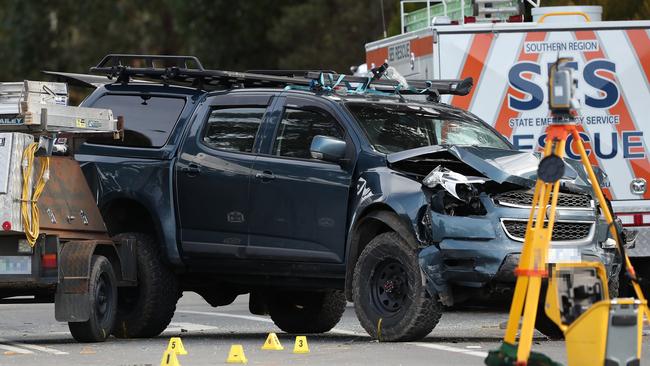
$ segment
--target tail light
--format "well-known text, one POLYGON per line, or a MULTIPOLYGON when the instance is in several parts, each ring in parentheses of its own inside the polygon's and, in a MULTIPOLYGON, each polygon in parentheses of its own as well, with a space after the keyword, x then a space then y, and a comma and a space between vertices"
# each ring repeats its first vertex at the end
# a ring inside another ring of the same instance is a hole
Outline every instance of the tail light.
POLYGON ((56 269, 57 267, 57 255, 55 254, 43 254, 41 258, 41 265, 43 269, 56 269))

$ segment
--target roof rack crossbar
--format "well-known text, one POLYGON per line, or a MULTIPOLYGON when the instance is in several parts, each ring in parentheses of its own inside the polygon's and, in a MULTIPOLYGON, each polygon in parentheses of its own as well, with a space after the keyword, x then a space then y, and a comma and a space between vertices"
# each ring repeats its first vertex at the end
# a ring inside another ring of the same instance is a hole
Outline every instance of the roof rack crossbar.
POLYGON ((200 88, 211 87, 290 87, 295 86, 317 91, 330 91, 341 86, 346 86, 349 91, 358 93, 371 92, 411 95, 426 94, 429 100, 438 101, 441 94, 466 95, 470 92, 473 84, 473 78, 458 80, 406 80, 407 85, 402 85, 398 80, 385 79, 386 64, 374 70, 372 77, 344 75, 326 71, 273 70, 251 70, 254 72, 239 72, 204 69, 199 60, 191 56, 164 56, 111 54, 104 57, 97 66, 91 68, 91 72, 107 74, 109 78, 117 77, 118 82, 128 82, 131 77, 146 79, 162 80, 166 84, 172 82, 200 88), (154 60, 161 60, 172 66, 160 67, 154 60), (187 67, 189 63, 196 63, 196 68, 187 67), (355 84, 362 87, 351 87, 355 84))

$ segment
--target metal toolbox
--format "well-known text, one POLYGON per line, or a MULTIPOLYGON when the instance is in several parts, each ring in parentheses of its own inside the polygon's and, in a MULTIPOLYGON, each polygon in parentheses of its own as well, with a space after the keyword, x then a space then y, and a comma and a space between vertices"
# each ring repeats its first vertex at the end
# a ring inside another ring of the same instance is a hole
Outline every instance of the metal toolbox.
MULTIPOLYGON (((34 137, 28 134, 18 133, 4 133, 0 132, 0 235, 7 233, 24 232, 21 215, 21 195, 23 186, 22 171, 22 159, 23 153, 27 146, 34 141, 34 137)), ((32 188, 33 174, 30 178, 29 187, 30 193, 32 188)), ((39 170, 37 162, 34 171, 39 170)))
POLYGON ((30 81, 12 82, 0 83, 0 131, 27 131, 31 133, 39 132, 101 133, 114 132, 118 130, 118 124, 111 111, 107 109, 78 107, 67 105, 68 100, 67 87, 65 83, 58 83, 30 81))

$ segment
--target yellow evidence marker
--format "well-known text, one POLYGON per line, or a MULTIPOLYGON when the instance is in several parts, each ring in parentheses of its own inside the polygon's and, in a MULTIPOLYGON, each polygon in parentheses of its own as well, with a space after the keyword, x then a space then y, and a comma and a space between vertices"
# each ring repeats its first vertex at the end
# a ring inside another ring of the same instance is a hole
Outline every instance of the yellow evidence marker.
POLYGON ((270 332, 266 340, 261 349, 264 350, 284 350, 284 348, 281 344, 276 334, 277 333, 270 332))
POLYGON ((171 337, 166 351, 170 351, 175 353, 177 355, 187 355, 188 353, 185 349, 181 339, 180 337, 171 337))
POLYGON ((310 352, 306 336, 297 336, 295 342, 293 353, 298 354, 305 354, 310 352))
POLYGON ((172 351, 166 350, 163 355, 163 357, 161 361, 160 366, 181 366, 177 358, 176 352, 172 351))
POLYGON ((228 363, 241 363, 246 364, 248 361, 244 353, 243 346, 241 345, 236 344, 231 346, 228 357, 226 361, 228 363))

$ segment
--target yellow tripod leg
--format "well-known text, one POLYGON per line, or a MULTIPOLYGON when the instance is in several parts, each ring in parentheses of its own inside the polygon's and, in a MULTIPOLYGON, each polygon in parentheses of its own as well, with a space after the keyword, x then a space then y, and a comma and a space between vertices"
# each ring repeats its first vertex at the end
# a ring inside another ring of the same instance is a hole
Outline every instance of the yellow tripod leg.
POLYGON ((504 339, 505 342, 514 345, 516 341, 516 336, 519 326, 519 322, 522 312, 529 284, 529 278, 526 276, 521 276, 517 278, 512 304, 509 313, 509 318, 504 339))
MULTIPOLYGON (((583 165, 588 174, 590 182, 599 202, 601 210, 602 210, 608 224, 612 237, 616 239, 617 245, 623 245, 618 240, 616 229, 613 224, 614 219, 600 187, 585 150, 577 130, 573 130, 572 134, 577 144, 578 151, 583 165)), ((632 285, 639 300, 646 300, 637 282, 632 281, 632 285)), ((635 273, 634 268, 626 254, 624 259, 626 268, 630 269, 630 273, 635 273)), ((650 325, 650 311, 647 305, 643 307, 646 318, 646 320, 650 325)), ((621 253, 620 248, 617 248, 620 254, 621 253)))

